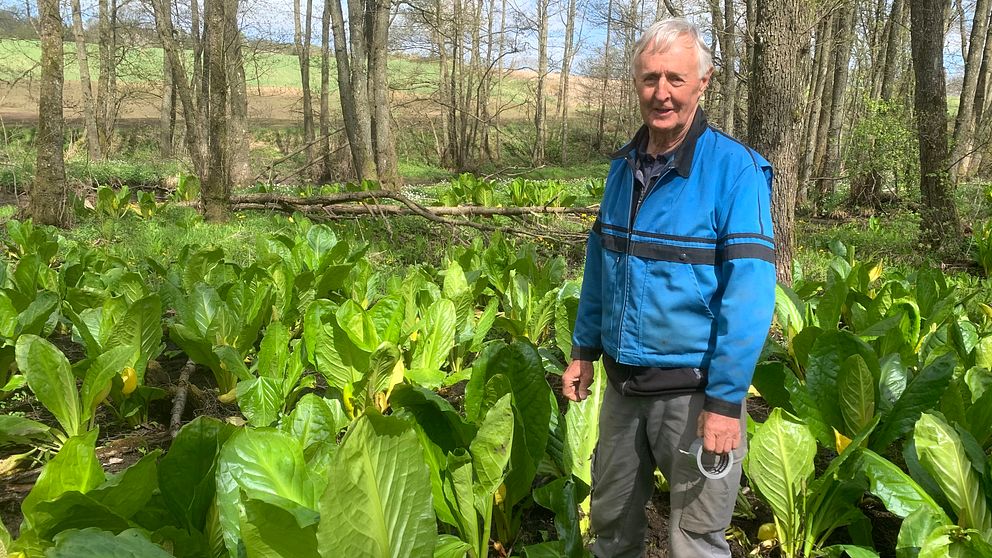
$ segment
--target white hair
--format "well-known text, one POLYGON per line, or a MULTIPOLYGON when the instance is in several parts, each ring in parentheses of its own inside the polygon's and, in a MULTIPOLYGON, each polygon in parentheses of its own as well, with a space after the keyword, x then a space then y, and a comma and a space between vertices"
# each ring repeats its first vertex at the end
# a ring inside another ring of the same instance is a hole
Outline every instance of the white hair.
POLYGON ((713 68, 712 56, 708 47, 704 41, 701 33, 697 27, 683 18, 670 18, 655 22, 645 31, 635 44, 631 62, 632 71, 636 73, 635 69, 640 55, 645 51, 654 52, 664 52, 671 48, 675 41, 682 37, 689 37, 695 46, 697 53, 700 79, 713 68))

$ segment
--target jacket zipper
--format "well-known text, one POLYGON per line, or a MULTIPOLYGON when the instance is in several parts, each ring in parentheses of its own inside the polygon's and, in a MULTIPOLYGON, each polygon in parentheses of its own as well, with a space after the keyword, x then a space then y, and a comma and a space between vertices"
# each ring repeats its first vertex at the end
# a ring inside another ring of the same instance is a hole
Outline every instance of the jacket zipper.
MULTIPOLYGON (((628 200, 626 243, 624 255, 624 281, 623 298, 618 323, 617 348, 618 357, 622 349, 623 326, 630 281, 629 260, 631 254, 632 234, 636 217, 633 213, 634 208, 633 191, 628 200)), ((670 162, 652 184, 644 185, 646 192, 641 196, 642 200, 639 206, 643 205, 658 183, 671 171, 672 166, 670 162)), ((633 190, 634 171, 633 160, 629 155, 626 160, 631 174, 631 186, 633 190)), ((627 381, 625 380, 622 385, 621 393, 626 394, 626 387, 627 381)))

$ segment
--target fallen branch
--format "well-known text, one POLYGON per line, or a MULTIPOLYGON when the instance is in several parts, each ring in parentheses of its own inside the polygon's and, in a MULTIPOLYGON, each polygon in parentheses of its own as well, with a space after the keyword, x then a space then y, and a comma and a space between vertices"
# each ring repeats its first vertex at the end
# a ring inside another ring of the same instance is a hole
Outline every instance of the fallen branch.
POLYGON ((493 207, 485 206, 424 206, 413 201, 401 193, 380 190, 363 192, 345 192, 337 194, 304 198, 282 194, 245 194, 231 197, 232 209, 257 209, 261 205, 281 205, 294 207, 335 206, 332 211, 343 214, 354 213, 369 213, 370 209, 386 214, 403 215, 412 213, 427 217, 428 213, 438 216, 452 215, 489 217, 494 216, 529 215, 547 214, 554 215, 596 215, 599 209, 593 207, 558 207, 536 206, 493 207), (392 205, 340 206, 345 203, 367 200, 377 200, 381 198, 397 200, 408 208, 392 205))
POLYGON ((170 434, 172 438, 176 437, 180 429, 182 416, 185 409, 188 391, 190 387, 189 377, 195 368, 195 364, 192 360, 188 360, 184 366, 179 377, 177 390, 173 402, 173 406, 170 419, 170 434))

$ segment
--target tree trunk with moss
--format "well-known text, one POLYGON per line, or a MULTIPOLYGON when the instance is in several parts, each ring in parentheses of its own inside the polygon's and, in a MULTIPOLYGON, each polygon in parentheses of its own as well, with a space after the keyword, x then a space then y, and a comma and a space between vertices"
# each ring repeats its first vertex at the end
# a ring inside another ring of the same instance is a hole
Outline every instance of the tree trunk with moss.
POLYGON ((68 216, 66 201, 67 194, 63 152, 64 131, 63 108, 63 64, 64 56, 62 36, 63 27, 58 0, 39 0, 41 55, 41 81, 39 91, 39 116, 36 140, 36 166, 35 179, 29 194, 27 214, 35 223, 62 226, 66 226, 68 216))
POLYGON ((803 0, 758 0, 755 11, 756 20, 753 65, 751 76, 748 113, 748 142, 772 163, 775 169, 776 182, 772 192, 771 211, 774 224, 777 278, 783 283, 791 284, 794 249, 794 236, 795 206, 798 189, 798 148, 802 116, 798 106, 801 98, 802 80, 800 68, 800 50, 795 46, 803 43, 809 19, 807 2, 803 0))

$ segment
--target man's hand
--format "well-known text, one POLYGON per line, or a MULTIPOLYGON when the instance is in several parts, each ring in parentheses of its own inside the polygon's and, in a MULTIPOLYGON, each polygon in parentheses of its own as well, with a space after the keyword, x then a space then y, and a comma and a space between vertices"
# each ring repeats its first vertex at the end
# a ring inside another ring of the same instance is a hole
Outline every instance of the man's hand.
POLYGON ((698 419, 697 434, 703 441, 703 449, 708 452, 720 454, 727 454, 737 448, 740 442, 740 420, 704 410, 700 414, 698 419))
POLYGON ((587 398, 589 393, 588 389, 593 379, 594 373, 593 362, 589 361, 576 359, 571 362, 562 375, 562 394, 569 400, 578 402, 587 398))

